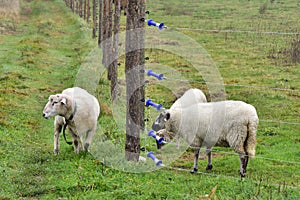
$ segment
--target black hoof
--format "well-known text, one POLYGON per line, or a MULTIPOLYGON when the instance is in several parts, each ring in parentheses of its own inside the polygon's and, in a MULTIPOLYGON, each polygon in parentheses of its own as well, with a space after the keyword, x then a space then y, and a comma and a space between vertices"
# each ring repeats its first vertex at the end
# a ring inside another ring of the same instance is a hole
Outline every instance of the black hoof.
POLYGON ((213 166, 209 164, 208 166, 207 164, 206 170, 210 170, 214 167, 213 166))
POLYGON ((88 144, 90 143, 85 143, 84 145, 84 149, 86 152, 90 151, 88 150, 90 145, 88 144))
POLYGON ((243 170, 244 171, 240 171, 240 175, 242 179, 243 178, 246 176, 246 172, 243 170))
POLYGON ((247 175, 245 173, 240 173, 241 178, 243 178, 247 175))
POLYGON ((191 171, 189 172, 192 174, 197 173, 198 170, 195 168, 191 171))

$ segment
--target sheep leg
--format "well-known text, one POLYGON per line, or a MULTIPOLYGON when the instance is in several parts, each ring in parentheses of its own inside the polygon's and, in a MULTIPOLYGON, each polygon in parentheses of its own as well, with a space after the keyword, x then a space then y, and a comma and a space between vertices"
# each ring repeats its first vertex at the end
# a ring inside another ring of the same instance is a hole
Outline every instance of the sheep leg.
POLYGON ((211 152, 211 148, 207 148, 206 151, 206 152, 208 159, 208 166, 207 164, 206 170, 211 170, 213 168, 212 163, 211 152))
POLYGON ((87 153, 89 148, 89 147, 91 143, 92 138, 94 134, 95 130, 90 130, 92 131, 88 131, 86 134, 86 138, 84 146, 84 149, 87 153))
POLYGON ((245 166, 244 167, 246 173, 246 169, 248 164, 249 157, 250 156, 246 155, 245 160, 245 166))
POLYGON ((60 148, 59 142, 60 134, 62 129, 62 125, 56 123, 55 125, 54 134, 54 154, 57 155, 58 155, 60 148))
POLYGON ((82 143, 79 137, 73 140, 73 141, 75 153, 78 154, 82 149, 82 143))
POLYGON ((200 149, 199 148, 195 148, 194 153, 194 166, 192 171, 190 172, 192 173, 196 173, 198 170, 198 165, 199 151, 200 149))
POLYGON ((81 139, 76 133, 75 131, 70 128, 69 129, 69 130, 73 139, 74 151, 76 151, 74 152, 78 154, 82 149, 82 144, 81 139))
POLYGON ((240 173, 241 177, 245 177, 246 173, 246 170, 248 162, 248 155, 242 154, 238 155, 240 156, 240 173))

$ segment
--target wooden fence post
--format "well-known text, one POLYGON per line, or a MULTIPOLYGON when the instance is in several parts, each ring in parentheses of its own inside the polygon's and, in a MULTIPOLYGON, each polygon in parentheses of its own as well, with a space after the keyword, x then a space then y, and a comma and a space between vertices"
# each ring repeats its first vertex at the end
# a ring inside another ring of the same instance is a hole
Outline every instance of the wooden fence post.
POLYGON ((87 18, 86 19, 87 23, 91 22, 89 21, 90 17, 90 0, 88 0, 87 3, 87 18))
POLYGON ((97 23, 97 0, 93 0, 93 10, 92 8, 93 16, 93 29, 92 38, 96 38, 97 23))
POLYGON ((144 32, 143 28, 144 24, 141 20, 144 16, 145 0, 129 0, 128 3, 127 17, 126 30, 126 64, 125 68, 126 78, 126 100, 127 104, 126 115, 126 133, 125 156, 126 159, 132 161, 138 161, 140 152, 140 141, 141 117, 144 113, 141 108, 145 106, 141 101, 144 97, 143 98, 144 82, 144 67, 143 65, 144 61, 144 57, 141 57, 141 51, 144 51, 144 32))
POLYGON ((120 10, 121 5, 120 0, 115 0, 114 5, 114 15, 113 34, 113 45, 112 52, 114 60, 110 68, 111 68, 111 92, 112 102, 115 101, 118 95, 118 85, 117 81, 118 77, 118 54, 119 34, 118 36, 120 29, 120 16, 121 8, 120 10))
POLYGON ((83 19, 86 20, 87 10, 87 0, 84 0, 83 7, 83 19))
POLYGON ((98 16, 99 19, 98 30, 99 28, 98 33, 98 46, 100 47, 101 44, 103 40, 103 15, 104 17, 103 12, 104 12, 103 5, 103 0, 99 0, 99 16, 98 14, 99 18, 98 16))
POLYGON ((108 63, 108 62, 113 55, 111 54, 113 53, 112 50, 113 49, 112 42, 112 29, 113 25, 112 21, 113 13, 112 4, 112 0, 108 0, 107 11, 108 16, 107 17, 106 24, 105 28, 107 32, 106 39, 105 43, 107 44, 106 47, 105 52, 106 50, 105 66, 107 67, 108 71, 108 80, 111 80, 111 69, 112 63, 108 63))

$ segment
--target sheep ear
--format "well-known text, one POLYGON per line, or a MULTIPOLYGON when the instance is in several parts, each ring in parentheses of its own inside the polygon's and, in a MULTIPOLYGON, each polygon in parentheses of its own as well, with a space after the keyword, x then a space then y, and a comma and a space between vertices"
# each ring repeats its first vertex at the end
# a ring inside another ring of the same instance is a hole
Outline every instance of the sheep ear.
POLYGON ((64 96, 61 101, 61 104, 66 105, 67 104, 67 100, 64 96))
POLYGON ((170 112, 166 113, 166 116, 165 121, 169 120, 170 118, 170 113, 168 113, 170 112))
POLYGON ((50 95, 48 99, 51 103, 55 97, 55 95, 50 95))

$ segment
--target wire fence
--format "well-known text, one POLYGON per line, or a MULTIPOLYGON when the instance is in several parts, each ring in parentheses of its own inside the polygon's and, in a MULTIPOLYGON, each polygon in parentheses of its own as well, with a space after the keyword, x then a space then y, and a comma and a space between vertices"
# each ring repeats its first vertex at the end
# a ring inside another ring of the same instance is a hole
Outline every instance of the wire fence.
MULTIPOLYGON (((207 176, 223 178, 229 179, 233 179, 237 181, 242 181, 244 180, 239 177, 236 177, 225 175, 210 173, 198 171, 197 170, 196 174, 201 174, 207 176)), ((168 166, 163 166, 164 168, 175 171, 180 171, 190 173, 190 170, 183 168, 168 166)), ((267 184, 270 186, 271 184, 271 186, 280 188, 281 187, 281 183, 280 182, 276 184, 277 183, 272 182, 267 184)), ((299 187, 290 185, 284 184, 284 187, 291 189, 299 189, 299 187)), ((260 181, 262 181, 261 179, 260 181)))
MULTIPOLYGON (((280 162, 284 163, 293 164, 300 165, 300 162, 294 161, 283 160, 270 158, 265 157, 261 156, 257 156, 256 154, 255 159, 271 160, 269 161, 280 162)), ((213 149, 212 152, 214 153, 225 154, 229 155, 233 155, 235 156, 239 154, 233 152, 229 152, 218 150, 213 149)))
MULTIPOLYGON (((251 85, 235 84, 227 84, 225 83, 220 86, 235 87, 240 87, 254 89, 281 92, 293 92, 297 93, 300 92, 300 90, 299 89, 283 88, 276 87, 262 86, 257 85, 255 86, 251 85)), ((267 157, 259 156, 258 155, 254 158, 274 162, 281 163, 289 165, 300 165, 300 161, 292 161, 280 159, 276 159, 267 157)), ((262 119, 260 119, 260 122, 269 123, 273 123, 291 125, 295 125, 299 126, 300 124, 300 123, 296 122, 292 122, 276 120, 262 119)), ((192 81, 188 80, 169 78, 167 77, 166 79, 161 81, 174 81, 183 82, 196 83, 207 84, 207 82, 203 81, 192 80, 192 81)), ((231 176, 202 172, 197 172, 198 174, 202 174, 208 176, 220 177, 224 178, 233 179, 239 180, 240 178, 235 177, 231 176)), ((237 153, 233 152, 229 152, 218 150, 213 149, 211 153, 215 153, 224 155, 237 156, 237 153)), ((169 166, 166 166, 166 168, 173 170, 188 172, 191 170, 187 169, 169 166)), ((286 186, 288 188, 295 189, 299 188, 297 186, 287 185, 286 186)), ((273 187, 278 187, 278 184, 272 183, 270 185, 275 186, 273 187)), ((152 83, 154 83, 159 80, 153 79, 156 80, 152 83)), ((220 84, 218 83, 210 83, 213 84, 220 84)), ((165 73, 168 74, 168 72, 165 73)))
MULTIPOLYGON (((296 36, 300 35, 300 32, 273 32, 269 31, 261 32, 263 31, 232 30, 228 30, 206 29, 182 28, 174 27, 170 28, 180 31, 197 31, 213 33, 234 33, 249 34, 272 35, 287 35, 296 36)), ((264 91, 286 92, 293 93, 299 93, 295 95, 300 98, 300 90, 299 88, 295 88, 288 86, 284 86, 280 87, 276 86, 275 87, 269 86, 255 85, 233 84, 225 83, 221 84, 217 83, 209 83, 215 85, 219 84, 220 86, 231 87, 239 87, 259 90, 264 91)), ((293 161, 277 159, 260 156, 256 156, 255 159, 261 159, 269 161, 274 162, 284 163, 290 165, 300 165, 300 161, 293 161)), ((277 120, 261 119, 260 118, 260 122, 269 123, 273 123, 299 126, 300 122, 294 122, 277 120)), ((197 172, 197 173, 209 176, 221 177, 239 180, 240 178, 229 176, 210 173, 201 172, 197 172)), ((217 150, 212 150, 213 153, 232 155, 236 156, 237 154, 233 152, 228 152, 217 150)), ((191 172, 187 169, 169 166, 164 166, 169 169, 187 172, 191 172)), ((165 77, 166 81, 171 81, 186 82, 187 80, 177 79, 175 78, 165 77)), ((188 82, 193 83, 208 84, 208 82, 196 80, 188 80, 188 82)), ((300 188, 296 186, 288 185, 286 187, 294 189, 300 188)), ((279 184, 272 183, 275 188, 279 184)), ((280 188, 280 182, 279 185, 280 188)))
MULTIPOLYGON (((239 87, 243 87, 255 89, 263 89, 279 91, 283 91, 296 92, 300 92, 300 89, 283 88, 273 87, 264 86, 252 85, 233 84, 228 84, 224 83, 220 86, 226 86, 239 87)), ((216 83, 201 81, 190 80, 187 82, 192 83, 196 83, 207 84, 209 83, 215 85, 220 85, 219 83, 216 83)), ((171 79, 167 78, 167 79, 175 81, 180 81, 182 82, 187 80, 177 79, 171 79)))
MULTIPOLYGON (((257 89, 267 91, 265 90, 270 91, 287 92, 291 92, 295 93, 299 92, 299 98, 300 96, 300 89, 281 88, 277 87, 260 86, 256 85, 257 86, 238 84, 229 84, 223 83, 225 84, 213 83, 209 83, 211 84, 223 86, 234 87, 241 87, 253 89, 257 89)), ((293 122, 277 120, 262 119, 260 120, 261 122, 272 123, 284 124, 293 125, 300 125, 300 122, 293 122)), ((208 82, 203 81, 191 80, 187 80, 172 78, 166 77, 163 81, 171 81, 186 82, 193 83, 208 84, 208 82)), ((153 79, 155 80, 153 83, 160 81, 158 80, 153 79)), ((167 74, 169 73, 167 72, 166 72, 167 74)))
POLYGON ((256 34, 273 35, 300 35, 300 32, 274 32, 268 31, 264 32, 260 31, 256 31, 238 30, 226 30, 210 29, 206 29, 188 28, 183 28, 173 27, 173 29, 181 31, 181 30, 192 31, 210 32, 213 33, 237 33, 252 34, 256 34))

